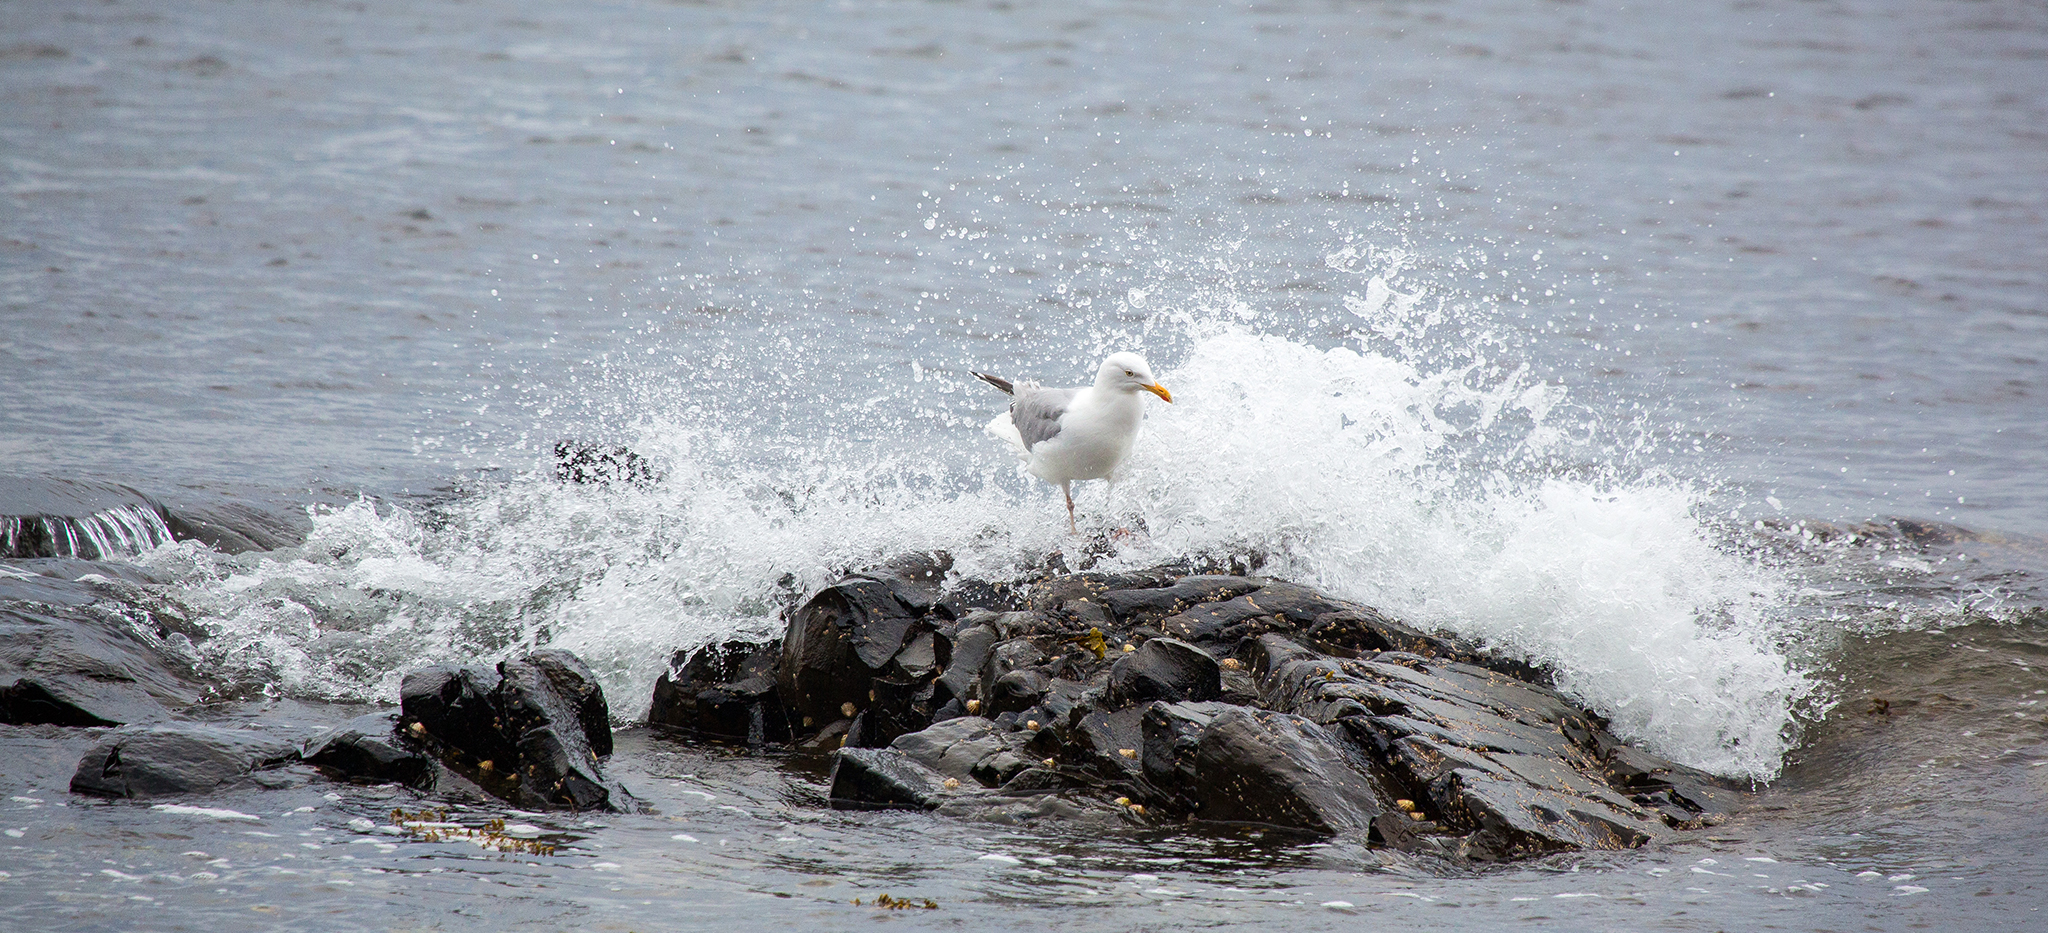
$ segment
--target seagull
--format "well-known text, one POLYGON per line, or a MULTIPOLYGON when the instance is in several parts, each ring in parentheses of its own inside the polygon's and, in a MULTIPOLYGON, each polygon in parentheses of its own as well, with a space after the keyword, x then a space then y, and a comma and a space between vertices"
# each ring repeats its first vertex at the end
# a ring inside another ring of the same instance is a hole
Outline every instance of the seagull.
POLYGON ((978 372, 969 372, 1013 397, 1009 409, 986 425, 987 432, 1010 443, 1031 474, 1060 487, 1065 496, 1071 532, 1078 534, 1071 489, 1073 480, 1106 479, 1131 451, 1139 430, 1144 412, 1139 392, 1150 392, 1169 404, 1173 400, 1168 390, 1158 383, 1145 359, 1134 352, 1116 352, 1101 363, 1092 387, 1047 388, 1029 381, 1014 381, 978 372))

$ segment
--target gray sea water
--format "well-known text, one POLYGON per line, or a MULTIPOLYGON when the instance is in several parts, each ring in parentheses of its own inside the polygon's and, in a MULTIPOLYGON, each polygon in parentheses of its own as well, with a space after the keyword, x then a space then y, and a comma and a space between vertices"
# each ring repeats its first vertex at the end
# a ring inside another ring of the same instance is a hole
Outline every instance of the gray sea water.
POLYGON ((966 571, 998 576, 1065 540, 1058 495, 1018 474, 981 427, 1000 405, 966 370, 1078 383, 1109 348, 1145 351, 1177 402, 1155 407, 1127 478, 1079 493, 1084 527, 1140 529, 1112 562, 1256 550, 1279 572, 1549 664, 1573 693, 1661 752, 1759 784, 1754 809, 1678 846, 1470 873, 1311 840, 1039 824, 1011 827, 824 810, 818 765, 687 746, 629 729, 632 785, 658 812, 593 821, 521 814, 565 854, 531 859, 382 832, 392 802, 310 784, 192 802, 202 813, 75 799, 63 790, 82 740, 59 729, 34 734, 46 756, 0 767, 0 926, 12 929, 834 929, 883 920, 920 927, 1617 929, 2032 929, 2044 922, 2048 664, 2048 6, 2026 2, 1623 3, 1619 2, 899 3, 119 2, 0 2, 0 474, 123 483, 169 502, 251 502, 311 529, 307 546, 230 557, 188 542, 124 559, 197 609, 211 633, 192 658, 225 693, 274 703, 222 715, 327 720, 391 698, 404 666, 561 645, 591 660, 628 723, 673 649, 773 630, 780 602, 842 569, 907 549, 946 548, 966 571), (669 475, 656 489, 603 493, 549 482, 544 451, 563 436, 632 445, 669 475), (934 912, 854 907, 881 892, 936 901, 934 912))

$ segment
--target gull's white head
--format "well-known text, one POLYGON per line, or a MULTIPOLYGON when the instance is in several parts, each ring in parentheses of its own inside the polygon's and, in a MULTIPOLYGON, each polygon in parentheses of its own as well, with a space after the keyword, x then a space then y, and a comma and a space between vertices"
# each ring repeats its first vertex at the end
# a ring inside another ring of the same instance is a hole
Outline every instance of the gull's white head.
POLYGON ((1148 390, 1170 404, 1173 400, 1167 389, 1158 384, 1148 363, 1138 354, 1126 351, 1115 353, 1106 358, 1099 368, 1095 383, 1095 388, 1132 393, 1148 390))

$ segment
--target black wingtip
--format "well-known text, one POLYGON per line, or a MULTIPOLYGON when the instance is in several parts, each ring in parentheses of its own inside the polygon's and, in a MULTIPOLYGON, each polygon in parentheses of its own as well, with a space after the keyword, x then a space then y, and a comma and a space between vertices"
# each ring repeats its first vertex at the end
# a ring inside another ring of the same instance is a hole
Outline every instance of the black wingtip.
POLYGON ((997 388, 1009 395, 1014 395, 1014 386, 1012 382, 1003 378, 979 372, 970 371, 971 374, 997 388))

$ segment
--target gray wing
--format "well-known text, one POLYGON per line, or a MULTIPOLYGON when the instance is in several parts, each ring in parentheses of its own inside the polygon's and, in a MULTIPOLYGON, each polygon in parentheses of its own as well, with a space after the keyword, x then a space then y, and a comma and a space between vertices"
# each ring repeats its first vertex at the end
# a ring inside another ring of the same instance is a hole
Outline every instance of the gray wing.
POLYGON ((1027 451, 1039 443, 1057 436, 1061 431, 1060 419, 1080 389, 1074 388, 1026 388, 1020 385, 1016 396, 1010 408, 1011 418, 1027 451))

